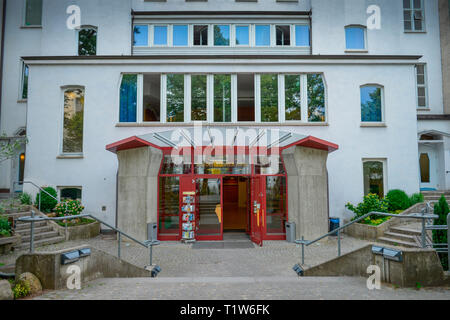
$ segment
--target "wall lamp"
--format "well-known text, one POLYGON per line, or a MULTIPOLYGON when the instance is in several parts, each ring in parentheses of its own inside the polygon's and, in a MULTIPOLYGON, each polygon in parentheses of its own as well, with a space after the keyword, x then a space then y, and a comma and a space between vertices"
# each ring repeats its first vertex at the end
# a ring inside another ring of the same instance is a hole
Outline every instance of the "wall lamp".
POLYGON ((293 269, 297 274, 299 276, 304 276, 304 271, 300 265, 299 264, 295 264, 297 265, 294 265, 293 269))

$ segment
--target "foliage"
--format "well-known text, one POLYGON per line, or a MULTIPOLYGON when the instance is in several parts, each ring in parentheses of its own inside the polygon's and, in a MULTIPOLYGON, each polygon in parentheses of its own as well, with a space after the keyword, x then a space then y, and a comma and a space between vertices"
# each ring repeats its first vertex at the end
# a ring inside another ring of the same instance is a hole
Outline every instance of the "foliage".
POLYGON ((0 237, 7 237, 11 236, 11 225, 7 218, 5 217, 0 216, 0 237))
POLYGON ((167 77, 167 122, 184 122, 184 75, 180 74, 168 74, 167 77))
POLYGON ((97 31, 94 29, 83 29, 79 31, 79 56, 85 56, 96 55, 97 39, 97 31))
POLYGON ((207 75, 191 75, 191 117, 193 121, 207 121, 207 116, 206 112, 207 108, 207 75))
POLYGON ((9 159, 13 159, 13 158, 17 157, 23 148, 28 142, 27 138, 23 136, 17 137, 8 137, 4 132, 0 137, 0 163, 9 159))
POLYGON ((325 88, 323 78, 321 74, 307 74, 308 98, 308 120, 311 122, 325 122, 325 88))
POLYGON ((231 76, 223 74, 214 75, 214 121, 221 122, 231 122, 231 76))
POLYGON ((286 101, 285 104, 286 116, 286 120, 301 120, 301 92, 300 75, 285 75, 285 97, 286 101))
POLYGON ((412 206, 418 203, 420 203, 424 202, 424 198, 423 194, 419 193, 414 193, 416 194, 411 195, 410 200, 410 206, 412 206))
POLYGON ((67 216, 72 215, 80 215, 84 209, 84 206, 82 206, 81 202, 77 200, 66 200, 57 204, 55 208, 55 211, 59 217, 67 216))
POLYGON ((361 120, 366 121, 373 122, 382 120, 381 111, 381 88, 375 87, 363 87, 361 90, 362 99, 361 106, 361 120), (369 97, 364 97, 367 93, 369 97))
MULTIPOLYGON (((434 220, 434 225, 447 225, 447 216, 449 212, 449 206, 443 194, 437 204, 435 204, 434 209, 434 214, 439 216, 439 218, 434 220)), ((433 243, 447 243, 448 239, 447 238, 447 230, 433 230, 433 243)), ((439 255, 443 266, 445 270, 449 270, 447 255, 440 253, 439 255)))
MULTIPOLYGON (((357 215, 351 220, 355 220, 360 217, 372 211, 387 213, 388 211, 388 204, 386 200, 381 198, 375 194, 370 193, 364 197, 363 202, 359 203, 356 207, 350 203, 346 204, 346 208, 352 211, 357 215)), ((384 217, 373 215, 368 218, 377 220, 384 217)))
POLYGON ((31 205, 32 203, 32 198, 30 194, 25 192, 26 193, 22 193, 19 199, 21 203, 21 204, 26 205, 31 205))
POLYGON ((64 124, 63 147, 63 152, 68 153, 78 153, 83 151, 83 126, 84 104, 84 92, 80 89, 71 89, 64 92, 64 124))
MULTIPOLYGON (((55 207, 57 203, 56 196, 57 198, 57 193, 55 189, 51 187, 43 187, 42 189, 48 193, 41 192, 42 195, 40 209, 44 212, 48 213, 52 211, 55 207), (47 193, 53 196, 54 198, 50 197, 47 193)), ((39 207, 39 203, 40 195, 39 192, 36 196, 35 205, 37 207, 39 207)))
POLYGON ((396 189, 392 190, 390 190, 386 196, 386 199, 389 205, 389 210, 393 211, 398 210, 404 210, 410 207, 410 200, 408 196, 404 191, 396 189))
POLYGON ((278 121, 278 79, 277 75, 273 74, 262 74, 260 78, 261 80, 261 122, 274 122, 278 121))
POLYGON ((30 294, 30 290, 31 292, 29 285, 25 282, 23 282, 21 281, 14 286, 12 290, 14 295, 14 298, 17 299, 25 297, 30 294))

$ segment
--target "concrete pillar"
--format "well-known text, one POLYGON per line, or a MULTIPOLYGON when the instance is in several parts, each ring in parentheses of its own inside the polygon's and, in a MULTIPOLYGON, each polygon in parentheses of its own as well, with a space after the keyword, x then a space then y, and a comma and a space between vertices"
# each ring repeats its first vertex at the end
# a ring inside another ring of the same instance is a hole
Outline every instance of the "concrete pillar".
POLYGON ((126 233, 142 241, 147 239, 147 224, 151 222, 157 222, 157 207, 158 174, 162 158, 162 151, 149 147, 140 148, 120 151, 117 152, 119 163, 118 188, 118 227, 126 233))
POLYGON ((283 151, 283 156, 288 178, 288 206, 289 222, 296 222, 296 238, 298 239, 304 236, 306 240, 312 240, 328 232, 328 202, 326 161, 329 152, 310 148, 296 146, 283 151))

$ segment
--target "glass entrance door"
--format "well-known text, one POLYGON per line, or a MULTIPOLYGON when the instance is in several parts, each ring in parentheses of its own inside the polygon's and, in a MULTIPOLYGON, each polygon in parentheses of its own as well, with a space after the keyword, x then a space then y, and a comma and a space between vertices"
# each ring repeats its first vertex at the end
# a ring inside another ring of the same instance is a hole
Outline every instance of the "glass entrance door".
POLYGON ((251 240, 258 245, 261 246, 263 245, 263 234, 262 234, 265 223, 265 199, 264 192, 265 186, 263 182, 265 181, 263 176, 251 177, 251 193, 252 197, 251 216, 251 240))
POLYGON ((197 237, 200 240, 222 240, 223 231, 222 195, 222 183, 220 178, 201 178, 196 180, 196 197, 198 202, 197 207, 198 224, 197 237))

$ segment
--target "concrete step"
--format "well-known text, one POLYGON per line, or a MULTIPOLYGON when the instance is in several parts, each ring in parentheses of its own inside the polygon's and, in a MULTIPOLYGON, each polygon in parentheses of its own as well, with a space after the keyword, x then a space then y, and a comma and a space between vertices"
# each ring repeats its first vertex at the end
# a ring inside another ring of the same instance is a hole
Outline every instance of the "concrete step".
POLYGON ((15 219, 22 217, 24 217, 31 216, 31 212, 27 211, 23 211, 25 212, 11 213, 6 214, 2 215, 5 216, 9 218, 11 218, 11 217, 15 219))
POLYGON ((397 226, 399 227, 391 227, 389 230, 389 232, 393 232, 399 234, 397 233, 413 236, 422 235, 421 230, 413 229, 412 228, 397 226))
MULTIPOLYGON (((39 240, 34 242, 34 246, 37 247, 39 247, 52 244, 63 242, 65 239, 65 237, 63 236, 59 236, 55 237, 49 238, 39 240)), ((21 242, 23 243, 15 247, 16 249, 21 250, 28 249, 30 245, 30 243, 28 242, 21 242)))
MULTIPOLYGON (((37 240, 53 238, 59 236, 59 233, 55 231, 50 231, 46 232, 41 232, 34 235, 34 240, 37 241, 37 240)), ((22 243, 28 242, 29 243, 31 236, 30 234, 24 236, 20 239, 22 239, 22 243)))
POLYGON ((387 237, 381 237, 376 240, 379 242, 386 243, 391 245, 398 246, 406 247, 411 248, 417 248, 418 246, 416 242, 405 241, 391 238, 387 237))
MULTIPOLYGON (((425 196, 424 199, 425 202, 429 201, 436 202, 434 201, 439 201, 441 197, 442 196, 425 196)), ((450 196, 445 196, 446 201, 448 202, 450 200, 450 196)))
MULTIPOLYGON (((35 234, 48 232, 53 231, 52 227, 50 226, 45 225, 45 226, 36 227, 34 228, 34 232, 35 234)), ((26 228, 28 229, 23 229, 17 230, 16 228, 15 232, 23 237, 29 235, 31 232, 31 228, 26 228)))
MULTIPOLYGON (((17 231, 26 229, 30 229, 31 223, 21 222, 17 221, 14 229, 17 231)), ((47 225, 47 222, 45 221, 38 221, 40 222, 35 222, 35 228, 42 227, 47 225)))
POLYGON ((429 195, 442 195, 442 194, 446 195, 450 195, 450 190, 444 190, 440 191, 437 190, 433 191, 421 191, 421 192, 424 196, 429 195))
POLYGON ((389 238, 401 240, 401 241, 414 242, 415 240, 415 236, 401 233, 397 233, 390 231, 384 233, 384 236, 389 238))

